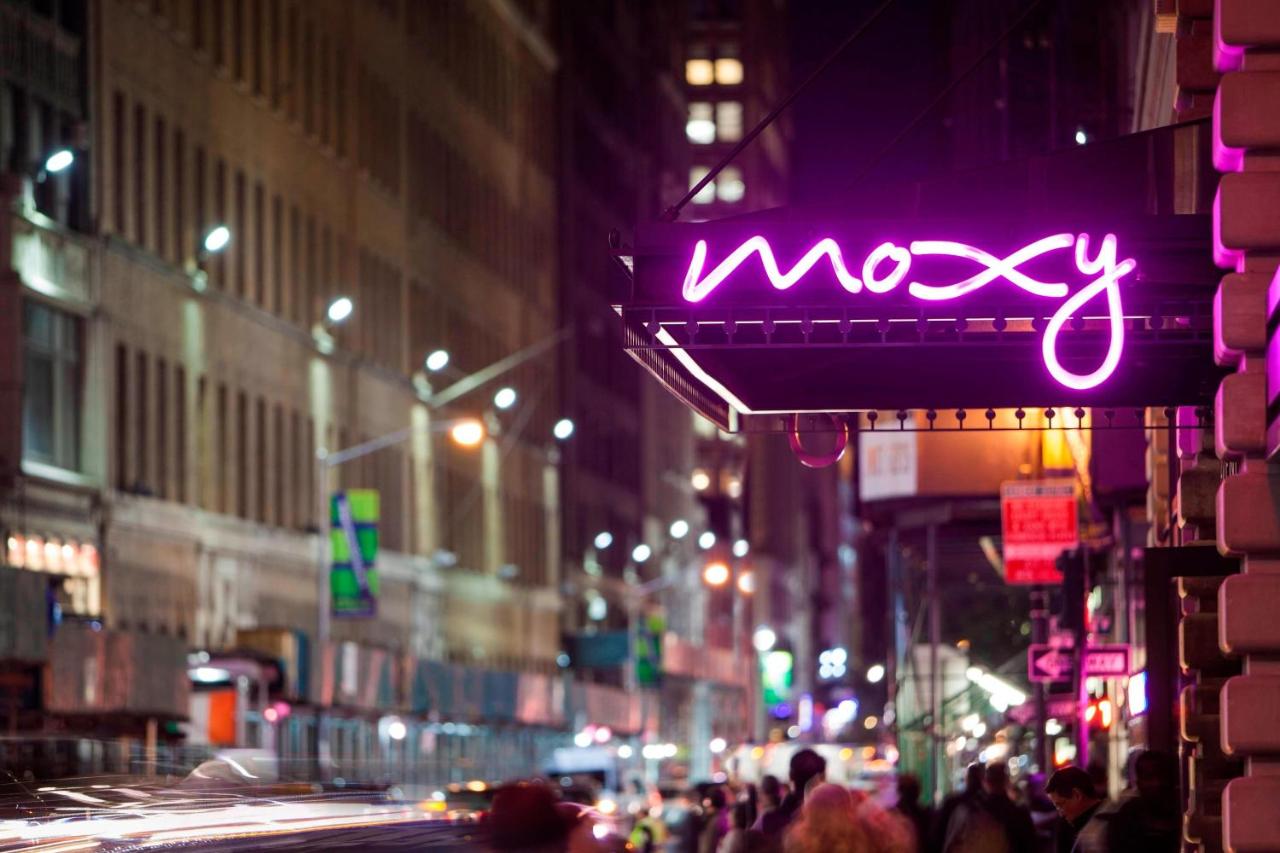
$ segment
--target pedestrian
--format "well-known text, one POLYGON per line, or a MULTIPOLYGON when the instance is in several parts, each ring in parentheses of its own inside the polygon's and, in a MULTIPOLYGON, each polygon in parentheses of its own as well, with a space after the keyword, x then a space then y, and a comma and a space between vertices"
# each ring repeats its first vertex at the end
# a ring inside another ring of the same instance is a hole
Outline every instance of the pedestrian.
POLYGON ((1002 763, 993 763, 986 767, 984 782, 986 809, 1003 828, 1008 844, 1008 848, 1015 853, 1036 853, 1036 835, 1033 823, 1028 809, 1012 800, 1009 794, 1009 779, 1007 766, 1002 763))
POLYGON ((698 853, 716 853, 721 841, 727 834, 727 826, 724 822, 723 815, 727 804, 727 800, 724 789, 719 785, 707 791, 703 801, 703 823, 698 842, 698 853))
POLYGON ((791 757, 789 768, 791 790, 782 799, 778 808, 761 816, 756 825, 767 837, 777 840, 781 838, 786 828, 795 818, 804 802, 807 787, 813 782, 821 783, 825 778, 826 760, 814 750, 806 748, 798 751, 791 757))
MULTIPOLYGON (((1178 799, 1173 762, 1162 753, 1155 751, 1142 751, 1137 754, 1131 764, 1132 786, 1121 799, 1113 813, 1106 816, 1106 849, 1113 851, 1141 850, 1156 853, 1179 850, 1182 820, 1178 799)), ((1101 809, 1096 815, 1100 819, 1103 814, 1101 809)))
POLYGON ((488 818, 485 825, 491 848, 496 851, 528 851, 532 853, 562 853, 568 849, 570 838, 580 822, 580 814, 575 810, 568 811, 561 809, 554 791, 547 785, 536 783, 516 783, 501 787, 495 792, 488 818))
POLYGON ((894 810, 911 825, 914 835, 914 849, 923 853, 929 843, 932 818, 931 811, 920 803, 921 785, 918 777, 911 774, 903 774, 898 777, 896 785, 898 797, 894 810))
POLYGON ((935 816, 932 834, 932 840, 928 847, 932 851, 943 851, 946 847, 946 840, 949 833, 951 820, 962 806, 981 798, 983 792, 984 766, 980 763, 971 763, 966 770, 964 788, 946 796, 935 816))
POLYGON ((1046 792, 1064 821, 1060 829, 1058 850, 1078 853, 1085 849, 1079 842, 1081 833, 1092 821, 1104 802, 1097 790, 1090 774, 1077 766, 1067 766, 1054 773, 1046 787, 1046 792))
POLYGON ((731 810, 731 822, 729 832, 721 841, 717 853, 748 853, 759 846, 756 842, 763 834, 751 828, 751 805, 748 800, 735 803, 731 810))
POLYGON ((814 787, 785 836, 784 849, 787 853, 861 853, 872 850, 866 839, 856 812, 854 798, 845 788, 830 783, 820 783, 814 787))

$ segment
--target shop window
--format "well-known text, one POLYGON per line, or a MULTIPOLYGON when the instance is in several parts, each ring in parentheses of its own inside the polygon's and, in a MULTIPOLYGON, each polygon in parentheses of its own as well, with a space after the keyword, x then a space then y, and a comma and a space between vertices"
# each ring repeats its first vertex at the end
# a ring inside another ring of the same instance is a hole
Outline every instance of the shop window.
POLYGON ((727 203, 735 203, 741 201, 745 194, 745 187, 741 170, 734 166, 726 166, 716 180, 716 197, 721 201, 727 203))
POLYGON ((717 138, 722 142, 736 142, 742 139, 743 131, 743 108, 741 102, 735 101, 725 101, 715 104, 715 115, 714 128, 717 138))
POLYGON ((716 133, 716 125, 713 115, 712 104, 705 102, 691 102, 688 107, 688 117, 686 127, 686 134, 689 141, 696 144, 709 144, 715 141, 716 133))
POLYGON ((26 301, 24 308, 23 459, 71 470, 79 470, 81 462, 80 442, 83 372, 83 333, 81 321, 74 316, 38 302, 26 301))

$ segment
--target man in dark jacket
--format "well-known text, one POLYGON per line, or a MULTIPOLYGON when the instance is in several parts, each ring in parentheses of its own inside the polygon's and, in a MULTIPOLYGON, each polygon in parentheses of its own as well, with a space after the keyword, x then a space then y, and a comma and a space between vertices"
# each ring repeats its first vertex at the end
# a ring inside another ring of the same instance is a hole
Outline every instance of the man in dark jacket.
POLYGON ((1098 793, 1090 775, 1079 767, 1067 766, 1054 773, 1046 787, 1046 793, 1065 822, 1059 837, 1059 850, 1076 850, 1079 835, 1093 819, 1105 801, 1098 793))
POLYGON ((985 773, 986 806, 988 811, 1002 827, 1008 840, 1009 849, 1015 853, 1036 853, 1036 834, 1028 809, 1012 801, 1009 795, 1009 781, 1007 765, 1000 763, 994 763, 987 766, 985 773))
POLYGON ((932 842, 928 845, 930 850, 944 850, 950 823, 961 806, 981 800, 983 790, 984 766, 978 762, 967 766, 964 790, 951 793, 945 797, 935 817, 932 842))

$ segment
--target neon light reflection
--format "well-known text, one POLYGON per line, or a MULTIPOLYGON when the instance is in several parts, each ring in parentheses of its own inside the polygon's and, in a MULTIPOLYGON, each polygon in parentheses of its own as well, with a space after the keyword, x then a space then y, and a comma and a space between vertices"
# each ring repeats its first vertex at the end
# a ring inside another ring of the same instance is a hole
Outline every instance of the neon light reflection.
POLYGON ((1119 288, 1120 280, 1137 268, 1133 258, 1118 262, 1116 235, 1105 234, 1095 256, 1090 255, 1090 235, 1062 233, 1042 238, 1001 259, 976 247, 952 241, 912 241, 907 248, 885 241, 870 252, 862 266, 860 279, 849 270, 840 247, 831 237, 817 241, 787 272, 782 270, 766 237, 757 235, 746 240, 726 258, 704 275, 708 250, 706 240, 697 241, 682 288, 683 299, 694 304, 704 300, 752 256, 756 254, 773 288, 786 291, 798 283, 821 259, 826 258, 843 290, 854 295, 864 289, 879 295, 890 292, 907 279, 913 258, 929 256, 956 257, 976 263, 982 270, 961 281, 944 284, 909 281, 908 294, 924 302, 950 301, 974 292, 1000 278, 1039 298, 1063 299, 1045 328, 1041 349, 1043 361, 1052 378, 1066 388, 1082 392, 1099 386, 1114 373, 1121 359, 1124 342, 1124 317, 1119 288), (1066 369, 1058 358, 1058 338, 1065 324, 1093 298, 1106 294, 1109 343, 1099 368, 1082 376, 1066 369), (1076 270, 1092 280, 1071 295, 1067 283, 1038 281, 1018 268, 1049 253, 1073 249, 1076 270))

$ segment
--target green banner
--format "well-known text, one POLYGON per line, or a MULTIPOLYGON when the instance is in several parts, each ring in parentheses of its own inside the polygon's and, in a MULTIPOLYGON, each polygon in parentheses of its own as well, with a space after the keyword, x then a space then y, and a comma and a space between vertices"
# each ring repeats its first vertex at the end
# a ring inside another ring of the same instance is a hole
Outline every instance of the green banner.
POLYGON ((331 514, 330 537, 331 552, 330 577, 332 615, 343 617, 371 616, 375 614, 378 585, 376 562, 379 542, 377 525, 380 517, 380 500, 378 491, 370 489, 350 489, 332 494, 330 506, 331 514))
POLYGON ((642 686, 653 686, 661 683, 662 675, 662 639, 665 628, 665 619, 660 615, 654 614, 640 621, 635 642, 635 660, 637 683, 642 686))

